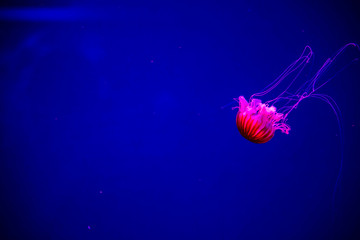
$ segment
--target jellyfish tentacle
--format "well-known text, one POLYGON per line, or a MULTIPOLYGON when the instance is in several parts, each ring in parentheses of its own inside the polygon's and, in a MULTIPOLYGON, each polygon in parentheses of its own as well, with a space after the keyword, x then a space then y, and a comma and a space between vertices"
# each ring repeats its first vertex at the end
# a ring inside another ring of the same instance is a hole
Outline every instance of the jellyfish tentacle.
POLYGON ((313 52, 310 46, 306 46, 303 51, 299 58, 293 62, 281 73, 279 77, 274 80, 274 81, 264 88, 264 90, 258 93, 253 94, 250 98, 249 101, 251 101, 253 97, 257 96, 255 97, 263 96, 270 92, 276 87, 289 75, 295 71, 300 68, 300 70, 298 74, 297 74, 298 76, 305 66, 310 60, 313 54, 313 52), (308 52, 308 53, 305 52, 309 51, 308 52))
POLYGON ((340 139, 340 165, 337 176, 334 188, 332 194, 332 219, 334 222, 335 216, 335 208, 336 192, 339 187, 340 182, 342 174, 343 165, 344 159, 344 143, 343 124, 342 115, 339 107, 335 101, 334 99, 327 95, 323 94, 313 94, 311 97, 319 99, 327 103, 332 109, 336 117, 339 131, 340 139))

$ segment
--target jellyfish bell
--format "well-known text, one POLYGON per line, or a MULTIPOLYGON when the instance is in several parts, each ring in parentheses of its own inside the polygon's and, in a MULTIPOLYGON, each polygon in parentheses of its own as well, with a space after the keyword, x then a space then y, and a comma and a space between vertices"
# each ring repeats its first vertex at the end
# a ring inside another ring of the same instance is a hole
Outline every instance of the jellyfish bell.
POLYGON ((239 131, 242 136, 248 140, 254 143, 265 143, 271 140, 274 135, 276 130, 280 130, 284 133, 288 134, 291 128, 284 122, 285 120, 283 113, 277 113, 276 108, 263 103, 258 99, 251 99, 249 103, 243 96, 238 97, 240 98, 234 99, 239 103, 237 116, 236 117, 236 124, 239 131))

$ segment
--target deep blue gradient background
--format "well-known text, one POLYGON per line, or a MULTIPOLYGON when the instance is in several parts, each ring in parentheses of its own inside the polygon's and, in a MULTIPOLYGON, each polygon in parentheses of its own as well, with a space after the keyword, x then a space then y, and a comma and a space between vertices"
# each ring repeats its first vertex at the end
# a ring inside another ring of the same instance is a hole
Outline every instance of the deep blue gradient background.
MULTIPOLYGON (((260 145, 249 142, 240 135, 235 124, 236 110, 221 107, 240 95, 247 97, 261 90, 274 79, 298 56, 308 43, 315 52, 314 60, 304 72, 302 81, 311 76, 327 58, 348 42, 360 42, 358 9, 351 2, 253 1, 190 3, 180 2, 162 3, 149 2, 59 1, 25 3, 13 1, 0 6, 1 52, 0 56, 1 86, 1 143, 0 148, 1 206, 0 239, 164 239, 360 239, 360 155, 359 140, 360 135, 359 94, 360 63, 352 64, 321 90, 336 100, 343 114, 345 147, 344 169, 336 200, 335 223, 331 219, 331 199, 340 163, 339 131, 334 113, 328 105, 315 99, 306 99, 288 118, 292 129, 289 136, 278 132, 270 142, 260 145)), ((353 47, 343 54, 328 77, 360 54, 353 47)))

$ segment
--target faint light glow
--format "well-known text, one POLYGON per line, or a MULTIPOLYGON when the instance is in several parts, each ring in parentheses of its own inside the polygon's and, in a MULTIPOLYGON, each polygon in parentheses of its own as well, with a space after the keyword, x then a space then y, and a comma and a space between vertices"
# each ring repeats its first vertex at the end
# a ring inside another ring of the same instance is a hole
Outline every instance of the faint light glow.
POLYGON ((101 194, 104 192, 101 190, 98 192, 101 194))
POLYGON ((27 8, 0 8, 0 20, 17 21, 73 21, 94 18, 94 14, 88 10, 83 8, 36 8, 31 7, 27 8))
POLYGON ((150 60, 150 63, 154 63, 154 60, 150 60))
POLYGON ((87 226, 88 230, 92 230, 91 229, 90 225, 87 226))

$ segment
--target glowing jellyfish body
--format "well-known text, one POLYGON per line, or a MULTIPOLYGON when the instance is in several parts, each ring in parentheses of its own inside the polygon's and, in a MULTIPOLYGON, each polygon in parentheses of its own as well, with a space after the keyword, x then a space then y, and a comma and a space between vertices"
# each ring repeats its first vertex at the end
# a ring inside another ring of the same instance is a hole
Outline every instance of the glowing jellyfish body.
MULTIPOLYGON (((292 63, 284 72, 261 92, 253 94, 248 101, 242 96, 234 99, 239 103, 238 107, 234 107, 239 110, 236 117, 236 125, 241 135, 248 140, 255 143, 265 143, 272 139, 277 129, 284 133, 289 134, 290 126, 286 123, 289 113, 298 106, 303 99, 311 97, 320 99, 328 103, 332 108, 336 115, 340 127, 340 112, 338 106, 330 96, 322 94, 316 94, 315 92, 331 80, 334 76, 329 78, 322 83, 318 83, 318 80, 322 75, 335 60, 347 47, 352 46, 359 49, 358 45, 354 43, 349 43, 340 49, 333 58, 328 58, 319 70, 315 74, 315 75, 300 86, 296 91, 290 93, 290 88, 298 77, 304 68, 309 62, 313 54, 310 47, 306 46, 299 58, 292 63), (294 77, 281 93, 276 97, 263 103, 261 100, 253 97, 263 97, 280 85, 291 73, 294 77), (280 107, 276 109, 275 104, 280 107)), ((353 61, 359 60, 355 58, 353 61)))
POLYGON ((242 95, 238 98, 239 104, 239 109, 236 118, 236 123, 239 131, 243 137, 252 142, 257 143, 266 143, 274 136, 275 130, 279 129, 284 132, 288 134, 290 129, 288 125, 280 122, 283 118, 283 114, 276 112, 276 108, 273 106, 269 107, 261 103, 261 100, 257 99, 253 99, 249 104, 242 95))

